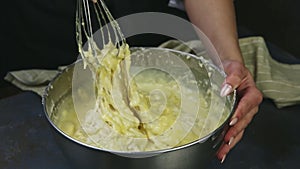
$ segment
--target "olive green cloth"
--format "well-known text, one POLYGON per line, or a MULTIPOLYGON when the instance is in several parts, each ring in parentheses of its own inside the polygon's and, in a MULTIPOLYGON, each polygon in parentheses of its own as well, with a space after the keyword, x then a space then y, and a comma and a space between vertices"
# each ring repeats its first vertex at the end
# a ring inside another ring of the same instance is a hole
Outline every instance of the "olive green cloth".
POLYGON ((65 68, 64 66, 58 68, 58 70, 50 70, 36 69, 24 70, 8 72, 4 79, 10 82, 14 85, 23 90, 28 91, 32 91, 36 93, 41 96, 45 93, 45 89, 51 80, 56 77, 59 72, 65 68))
MULTIPOLYGON (((300 64, 286 64, 280 63, 273 59, 270 54, 268 50, 265 42, 262 37, 249 37, 245 38, 239 39, 240 48, 245 62, 245 65, 250 71, 253 76, 257 86, 263 94, 265 98, 269 98, 272 99, 278 108, 298 104, 300 104, 300 64)), ((195 45, 200 43, 195 41, 188 42, 187 46, 179 41, 173 40, 163 43, 161 47, 169 48, 179 50, 186 52, 191 52, 191 46, 195 45)))
MULTIPOLYGON (((274 60, 270 55, 263 38, 261 37, 250 37, 246 38, 239 39, 240 46, 246 67, 250 70, 255 80, 257 86, 261 91, 265 97, 273 100, 277 107, 281 108, 282 107, 298 104, 300 104, 300 65, 296 64, 291 65, 280 63, 274 60)), ((30 90, 42 95, 47 83, 60 71, 52 70, 23 70, 21 71, 9 72, 5 78, 5 79, 23 90, 30 90)), ((164 42, 160 47, 169 48, 186 52, 191 52, 191 48, 187 48, 187 45, 175 40, 164 42)), ((190 41, 188 46, 199 45, 199 41, 190 41)))

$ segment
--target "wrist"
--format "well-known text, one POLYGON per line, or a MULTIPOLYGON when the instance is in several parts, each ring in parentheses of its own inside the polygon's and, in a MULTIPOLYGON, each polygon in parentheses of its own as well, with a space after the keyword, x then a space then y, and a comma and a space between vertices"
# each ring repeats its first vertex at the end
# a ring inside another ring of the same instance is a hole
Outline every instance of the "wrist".
POLYGON ((238 63, 244 64, 244 61, 241 55, 242 54, 232 54, 230 55, 224 55, 220 56, 221 60, 222 63, 230 61, 240 62, 238 63))

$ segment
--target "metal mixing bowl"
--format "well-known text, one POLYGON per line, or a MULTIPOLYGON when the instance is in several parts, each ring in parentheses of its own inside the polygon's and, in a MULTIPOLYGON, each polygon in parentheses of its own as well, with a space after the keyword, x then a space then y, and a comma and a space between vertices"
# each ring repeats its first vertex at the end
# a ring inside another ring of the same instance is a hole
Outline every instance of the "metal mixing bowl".
MULTIPOLYGON (((77 65, 82 65, 82 61, 80 60, 69 66, 56 77, 49 85, 43 98, 43 102, 44 110, 58 144, 67 158, 69 159, 71 165, 75 168, 85 168, 94 169, 92 168, 107 169, 125 168, 136 169, 157 169, 161 168, 166 169, 191 169, 204 167, 213 158, 221 144, 228 127, 228 122, 232 114, 233 114, 236 102, 236 96, 235 92, 231 95, 225 98, 225 106, 230 110, 227 117, 217 128, 198 140, 178 147, 156 151, 146 152, 147 153, 127 152, 124 154, 121 152, 106 150, 91 146, 81 142, 69 136, 56 126, 50 117, 51 117, 58 104, 63 101, 66 97, 71 97, 74 68, 77 65), (141 157, 139 158, 131 158, 130 155, 134 157, 141 157)), ((154 48, 151 50, 172 52, 181 58, 193 72, 197 81, 202 81, 206 78, 211 78, 207 70, 209 69, 213 71, 214 77, 209 83, 200 83, 201 90, 206 91, 212 87, 211 84, 214 84, 219 88, 215 89, 218 93, 225 77, 225 73, 209 62, 204 59, 191 54, 168 49, 154 48), (206 66, 198 66, 202 64, 206 66)), ((144 50, 143 48, 135 49, 136 50, 144 50)), ((164 62, 163 58, 158 62, 164 62)))

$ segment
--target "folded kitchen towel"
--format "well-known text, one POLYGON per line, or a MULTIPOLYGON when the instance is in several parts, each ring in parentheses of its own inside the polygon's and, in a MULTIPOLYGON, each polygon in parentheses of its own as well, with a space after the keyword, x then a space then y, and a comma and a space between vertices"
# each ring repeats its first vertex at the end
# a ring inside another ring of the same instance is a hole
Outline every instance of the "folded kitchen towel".
MULTIPOLYGON (((300 64, 285 64, 278 62, 271 57, 263 37, 247 37, 239 40, 240 46, 246 67, 250 70, 255 80, 257 86, 261 91, 263 93, 264 97, 272 99, 278 108, 297 104, 300 104, 300 64)), ((57 74, 61 68, 58 70, 25 70, 10 72, 6 75, 5 79, 20 88, 20 89, 33 91, 40 95, 42 95, 47 85, 57 74)), ((190 46, 198 45, 200 41, 190 41, 188 45, 189 47, 181 42, 176 40, 170 40, 160 45, 160 47, 168 48, 188 52, 192 52, 190 46)))
MULTIPOLYGON (((272 58, 269 52, 265 42, 262 37, 248 37, 239 39, 239 43, 246 67, 250 70, 255 80, 256 84, 259 89, 263 94, 265 98, 269 98, 272 99, 278 108, 298 104, 300 104, 300 64, 285 64, 278 62, 272 58)), ((192 41, 184 44, 181 42, 176 40, 172 40, 164 43, 159 47, 169 48, 179 50, 186 52, 192 52, 191 46, 194 46, 200 42, 196 41, 192 41)))
POLYGON ((8 72, 4 79, 9 82, 21 89, 27 91, 32 91, 36 93, 41 96, 45 93, 45 89, 49 83, 59 72, 65 68, 65 66, 61 66, 56 70, 32 69, 28 70, 24 70, 8 72))

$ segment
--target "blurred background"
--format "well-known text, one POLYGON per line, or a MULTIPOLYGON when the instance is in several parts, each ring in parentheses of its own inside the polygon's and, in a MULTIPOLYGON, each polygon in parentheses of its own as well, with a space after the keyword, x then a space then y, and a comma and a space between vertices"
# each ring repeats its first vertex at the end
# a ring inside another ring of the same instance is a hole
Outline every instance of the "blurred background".
MULTIPOLYGON (((0 67, 0 87, 5 87, 10 85, 2 79, 8 71, 27 69, 57 69, 58 66, 70 64, 76 60, 78 55, 75 37, 75 22, 76 0, 26 0, 24 1, 4 1, 0 8, 1 15, 0 40, 1 40, 0 67)), ((285 61, 284 57, 290 57, 289 62, 297 62, 300 57, 300 47, 297 46, 300 44, 300 17, 299 13, 300 1, 294 0, 239 0, 235 1, 238 25, 240 37, 251 36, 256 35, 263 36, 268 43, 272 56, 279 61, 285 61)), ((170 13, 187 19, 186 14, 182 11, 168 7, 168 0, 107 0, 107 4, 113 15, 116 18, 133 13, 150 11, 170 13)), ((135 46, 156 46, 169 38, 150 34, 140 36, 132 37, 128 39, 130 45, 135 46)))

